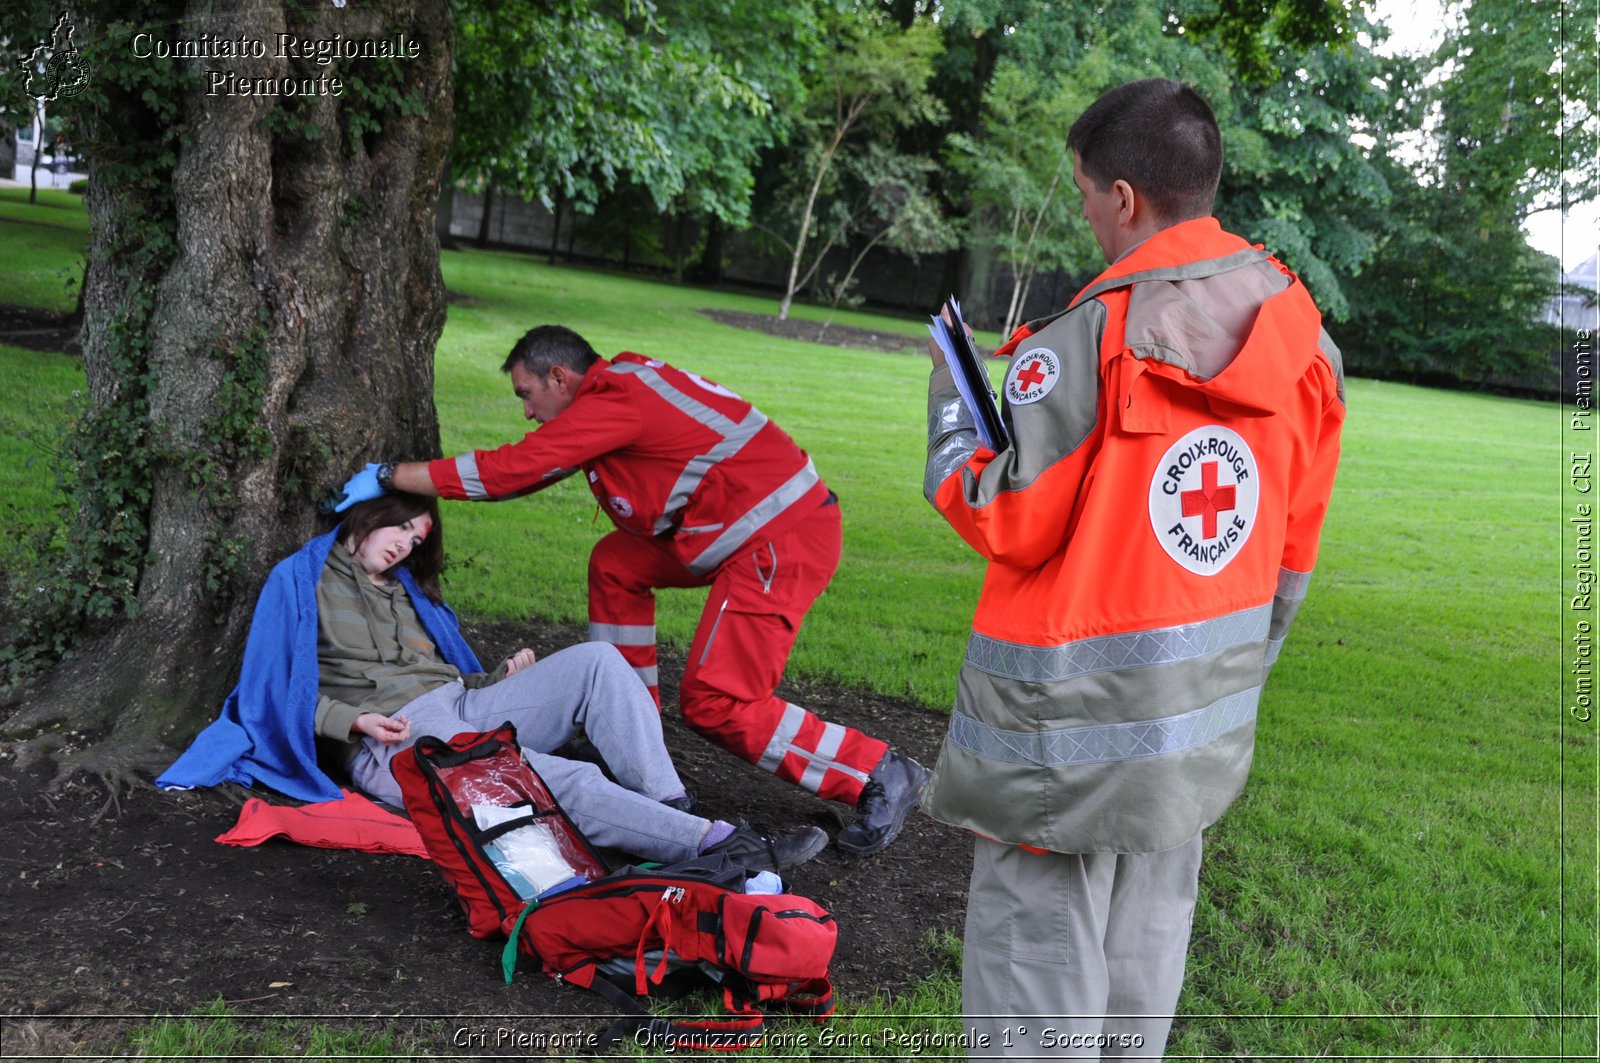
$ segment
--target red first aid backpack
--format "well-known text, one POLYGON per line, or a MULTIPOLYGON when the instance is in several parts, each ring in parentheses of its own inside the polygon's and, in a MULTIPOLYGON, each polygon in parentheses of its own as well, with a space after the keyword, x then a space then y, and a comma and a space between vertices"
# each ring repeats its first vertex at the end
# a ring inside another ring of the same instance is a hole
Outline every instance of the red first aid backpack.
POLYGON ((494 862, 485 848, 516 829, 536 823, 549 827, 564 858, 576 875, 592 880, 603 877, 610 868, 567 817, 522 754, 510 722, 492 731, 461 734, 448 741, 421 735, 412 746, 390 762, 408 812, 433 861, 455 893, 475 938, 499 937, 507 920, 515 918, 527 903, 494 862), (472 809, 479 805, 515 810, 517 814, 492 827, 479 827, 472 809))
POLYGON ((507 936, 501 962, 510 982, 519 951, 535 958, 551 978, 601 993, 629 1015, 606 1033, 610 1044, 629 1036, 661 1048, 735 1049, 761 1044, 764 1007, 777 1006, 824 1020, 834 1011, 829 969, 838 933, 832 915, 813 901, 789 893, 745 894, 745 871, 725 856, 701 857, 661 867, 628 867, 608 873, 604 861, 566 816, 523 756, 510 723, 489 732, 459 735, 448 742, 424 736, 392 762, 406 805, 433 859, 459 898, 475 937, 507 936), (536 897, 523 898, 484 849, 508 831, 531 823, 550 826, 577 877, 536 897), (689 1022, 653 1018, 634 997, 675 995, 687 982, 707 979, 719 986, 730 1018, 689 1022), (495 804, 518 811, 507 823, 487 830, 477 825, 473 805, 495 804))
POLYGON ((624 1010, 648 1021, 614 1025, 608 1037, 614 1043, 630 1032, 641 1043, 700 1049, 736 1049, 760 1044, 765 1008, 775 1006, 823 1021, 834 1012, 829 968, 838 935, 833 916, 814 901, 788 893, 748 894, 742 892, 743 870, 723 856, 682 862, 657 869, 627 868, 596 882, 566 890, 529 908, 509 924, 504 963, 509 982, 518 950, 535 957, 550 977, 601 993, 624 1010), (694 970, 719 985, 731 1019, 692 1022, 651 1019, 632 997, 674 995, 670 977, 694 970))

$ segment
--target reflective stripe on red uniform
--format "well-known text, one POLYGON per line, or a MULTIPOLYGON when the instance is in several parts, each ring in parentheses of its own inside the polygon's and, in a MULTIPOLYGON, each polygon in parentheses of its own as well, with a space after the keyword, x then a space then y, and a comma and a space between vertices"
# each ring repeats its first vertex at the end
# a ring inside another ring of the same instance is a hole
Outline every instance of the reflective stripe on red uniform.
POLYGON ((670 539, 673 554, 692 572, 706 577, 747 541, 776 536, 821 503, 828 493, 807 456, 782 429, 733 392, 696 375, 636 354, 620 353, 612 362, 599 361, 585 373, 571 406, 519 442, 429 463, 430 476, 443 498, 478 500, 509 498, 539 490, 581 468, 602 507, 620 529, 640 536, 670 539))
MULTIPOLYGON (((841 541, 838 506, 820 506, 779 538, 747 544, 717 570, 687 657, 678 699, 685 724, 731 753, 823 797, 853 804, 887 747, 882 741, 823 719, 774 693, 806 613, 837 567, 841 541)), ((601 539, 590 556, 590 638, 612 640, 656 695, 655 588, 703 586, 709 581, 689 571, 663 545, 615 531, 601 539)))

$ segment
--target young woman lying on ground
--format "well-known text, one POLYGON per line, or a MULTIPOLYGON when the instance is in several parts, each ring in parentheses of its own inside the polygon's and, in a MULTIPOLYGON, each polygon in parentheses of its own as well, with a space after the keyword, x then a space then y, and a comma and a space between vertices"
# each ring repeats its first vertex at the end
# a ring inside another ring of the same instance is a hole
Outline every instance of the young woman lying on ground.
POLYGON ((512 722, 529 761, 569 816, 593 844, 668 863, 710 851, 725 852, 752 871, 788 868, 811 858, 827 844, 827 833, 814 827, 767 837, 749 826, 695 816, 663 741, 659 713, 648 691, 612 645, 586 642, 537 661, 531 649, 520 650, 485 674, 437 589, 444 556, 435 499, 393 493, 350 509, 343 522, 273 568, 253 616, 238 685, 215 720, 156 783, 169 788, 257 782, 303 801, 337 800, 341 793, 323 766, 346 772, 358 790, 394 806, 403 804, 389 761, 423 734, 446 739, 512 722), (594 764, 553 753, 579 735, 586 737, 609 767, 615 783, 594 764))

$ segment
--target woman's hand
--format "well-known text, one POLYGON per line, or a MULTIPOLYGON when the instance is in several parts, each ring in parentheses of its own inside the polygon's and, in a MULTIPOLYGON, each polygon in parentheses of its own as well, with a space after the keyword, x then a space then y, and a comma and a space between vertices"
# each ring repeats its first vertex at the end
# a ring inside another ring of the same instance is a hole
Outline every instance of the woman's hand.
POLYGON ((390 717, 375 713, 364 713, 357 717, 352 726, 353 730, 374 739, 384 745, 396 744, 409 739, 411 730, 409 720, 404 717, 390 717))
POLYGON ((535 663, 536 659, 535 653, 532 649, 524 647, 505 659, 504 663, 506 677, 511 676, 535 663))

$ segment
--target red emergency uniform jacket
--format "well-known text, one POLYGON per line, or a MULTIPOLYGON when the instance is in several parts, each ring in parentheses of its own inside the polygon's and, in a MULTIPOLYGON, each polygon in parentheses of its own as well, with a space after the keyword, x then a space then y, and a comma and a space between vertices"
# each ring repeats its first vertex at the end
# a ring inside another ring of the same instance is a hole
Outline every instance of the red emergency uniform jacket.
POLYGON ((932 379, 926 497, 989 563, 959 684, 958 700, 925 805, 934 817, 1006 842, 1064 852, 1152 852, 1183 844, 1220 815, 1241 789, 1250 765, 1259 692, 1309 580, 1335 472, 1344 406, 1339 358, 1303 285, 1278 263, 1207 218, 1182 223, 1149 237, 1089 285, 1062 315, 1019 331, 1004 387, 1012 445, 1000 455, 982 447, 946 369, 932 379))
POLYGON ((826 501, 828 491, 807 455, 781 428, 732 391, 663 362, 627 352, 589 367, 570 406, 519 442, 430 462, 429 473, 442 498, 487 501, 534 492, 582 469, 596 498, 618 528, 642 536, 670 540, 675 556, 694 574, 707 577, 751 538, 773 538, 826 501))

